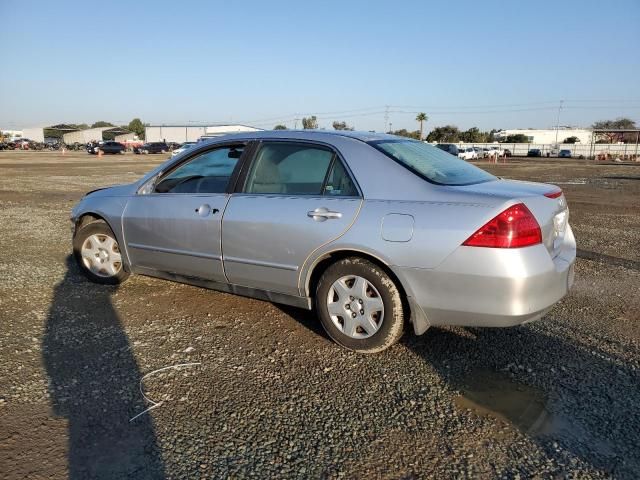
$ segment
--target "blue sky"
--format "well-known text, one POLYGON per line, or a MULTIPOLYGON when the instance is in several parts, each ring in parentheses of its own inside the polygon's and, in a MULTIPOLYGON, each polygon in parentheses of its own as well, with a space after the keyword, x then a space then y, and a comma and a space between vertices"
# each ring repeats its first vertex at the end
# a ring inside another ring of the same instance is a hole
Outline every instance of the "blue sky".
POLYGON ((640 4, 639 0, 502 2, 498 1, 299 1, 108 1, 0 1, 0 41, 4 59, 0 74, 0 128, 11 128, 63 122, 75 123, 105 120, 124 124, 136 116, 150 123, 246 122, 269 128, 279 122, 294 127, 296 117, 317 113, 321 126, 330 127, 333 120, 343 120, 361 130, 384 130, 384 105, 390 105, 389 120, 395 128, 417 128, 414 112, 425 111, 430 118, 425 128, 452 123, 460 127, 503 128, 555 126, 558 100, 566 100, 560 123, 587 126, 596 120, 628 116, 640 122, 640 4))

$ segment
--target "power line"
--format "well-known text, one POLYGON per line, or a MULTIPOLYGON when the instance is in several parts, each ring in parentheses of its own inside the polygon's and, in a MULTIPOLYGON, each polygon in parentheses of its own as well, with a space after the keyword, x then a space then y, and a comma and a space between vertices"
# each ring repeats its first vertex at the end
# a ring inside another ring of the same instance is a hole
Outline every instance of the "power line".
MULTIPOLYGON (((435 116, 442 115, 464 115, 518 113, 540 111, 554 111, 558 109, 558 101, 550 102, 535 102, 512 104, 506 104, 446 107, 410 106, 387 105, 379 107, 371 107, 337 111, 301 113, 285 115, 258 120, 249 120, 240 122, 258 126, 267 125, 272 122, 298 122, 302 116, 315 116, 319 120, 357 118, 384 115, 385 131, 388 127, 390 114, 417 114, 423 111, 427 111, 429 115, 435 116)), ((562 100, 562 110, 571 110, 610 109, 633 110, 640 109, 640 105, 572 105, 567 103, 578 101, 562 100)), ((591 100, 584 100, 584 102, 591 102, 591 100)))

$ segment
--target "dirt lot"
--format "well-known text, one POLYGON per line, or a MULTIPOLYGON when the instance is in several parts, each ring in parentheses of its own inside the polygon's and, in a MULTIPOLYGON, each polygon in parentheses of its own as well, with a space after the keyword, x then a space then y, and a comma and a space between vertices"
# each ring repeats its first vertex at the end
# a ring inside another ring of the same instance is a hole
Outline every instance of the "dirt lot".
POLYGON ((540 322, 512 329, 433 328, 421 337, 406 336, 400 345, 380 355, 364 356, 346 352, 329 341, 309 312, 143 277, 134 277, 118 289, 89 284, 68 261, 70 246, 69 210, 85 191, 101 186, 131 181, 163 159, 158 156, 110 156, 99 158, 83 154, 0 152, 0 476, 4 478, 218 478, 222 477, 373 478, 455 477, 506 478, 594 477, 639 478, 640 462, 640 166, 602 165, 576 161, 522 160, 486 168, 504 177, 552 182, 565 189, 580 250, 574 290, 540 322), (148 407, 138 389, 141 376, 163 367, 192 361, 201 363, 155 374, 144 380, 145 395, 163 404, 131 421, 148 407))

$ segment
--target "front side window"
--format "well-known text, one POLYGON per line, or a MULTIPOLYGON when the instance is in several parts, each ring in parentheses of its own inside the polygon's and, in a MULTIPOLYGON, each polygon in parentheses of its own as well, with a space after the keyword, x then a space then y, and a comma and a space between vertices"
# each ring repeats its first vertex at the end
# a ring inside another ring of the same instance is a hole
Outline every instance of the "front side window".
POLYGON ((327 173, 334 157, 334 153, 330 150, 319 146, 296 143, 279 142, 263 144, 257 154, 251 170, 247 178, 245 192, 250 193, 296 195, 321 195, 327 173))
POLYGON ((225 193, 230 179, 244 148, 242 145, 219 148, 202 153, 178 167, 160 180, 155 189, 155 193, 225 193))
POLYGON ((411 140, 379 140, 370 142, 370 145, 426 180, 433 183, 444 185, 466 185, 496 180, 494 176, 440 149, 422 142, 411 140))

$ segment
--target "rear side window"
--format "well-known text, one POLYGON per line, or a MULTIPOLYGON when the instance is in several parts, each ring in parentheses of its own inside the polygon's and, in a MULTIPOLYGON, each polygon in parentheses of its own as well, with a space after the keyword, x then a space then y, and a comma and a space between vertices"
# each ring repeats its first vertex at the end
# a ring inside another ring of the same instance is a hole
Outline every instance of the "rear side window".
POLYGON ((322 195, 324 182, 335 154, 331 150, 318 146, 283 142, 263 144, 259 150, 247 179, 245 192, 250 193, 300 195, 322 195))
POLYGON ((369 142, 369 144, 422 178, 430 182, 443 185, 467 185, 496 180, 494 176, 436 147, 417 141, 398 139, 400 140, 382 140, 369 142))
POLYGON ((335 158, 333 166, 327 180, 324 190, 324 195, 335 196, 358 196, 359 194, 353 182, 341 161, 337 158, 335 158))

